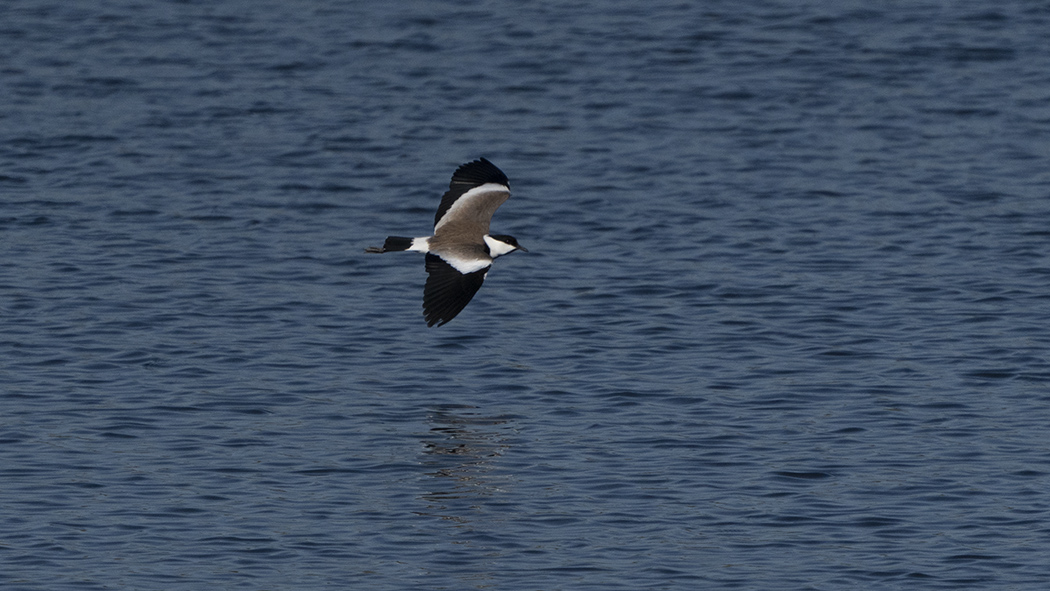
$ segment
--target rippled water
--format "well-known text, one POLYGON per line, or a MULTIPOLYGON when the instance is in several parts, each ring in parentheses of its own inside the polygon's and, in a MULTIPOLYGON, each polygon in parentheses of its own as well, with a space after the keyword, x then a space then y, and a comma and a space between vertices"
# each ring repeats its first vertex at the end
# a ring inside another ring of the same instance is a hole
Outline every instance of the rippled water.
POLYGON ((1050 48, 1044 43, 1050 11, 1036 2, 914 2, 887 7, 859 2, 354 3, 200 2, 92 4, 23 0, 5 7, 0 30, 0 522, 0 581, 5 589, 978 589, 1043 589, 1050 576, 1050 436, 1050 48), (497 213, 493 230, 514 235, 532 252, 500 258, 474 302, 448 326, 427 330, 421 314, 423 260, 411 253, 370 256, 361 251, 389 234, 422 235, 456 164, 488 156, 510 176, 514 197, 497 213))

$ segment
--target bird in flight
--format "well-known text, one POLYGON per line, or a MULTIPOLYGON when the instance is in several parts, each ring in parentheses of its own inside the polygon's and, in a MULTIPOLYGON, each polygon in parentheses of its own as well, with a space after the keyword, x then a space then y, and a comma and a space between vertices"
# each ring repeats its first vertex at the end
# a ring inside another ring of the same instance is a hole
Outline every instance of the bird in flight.
POLYGON ((365 253, 381 253, 397 251, 412 251, 426 253, 425 267, 428 274, 423 299, 424 317, 429 327, 447 323, 461 312, 480 288, 495 258, 517 250, 528 252, 513 236, 489 233, 490 222, 494 212, 510 197, 509 180, 502 171, 484 157, 462 165, 453 174, 448 191, 443 195, 435 217, 435 228, 432 236, 414 238, 394 236, 387 237, 382 247, 368 247, 365 253))

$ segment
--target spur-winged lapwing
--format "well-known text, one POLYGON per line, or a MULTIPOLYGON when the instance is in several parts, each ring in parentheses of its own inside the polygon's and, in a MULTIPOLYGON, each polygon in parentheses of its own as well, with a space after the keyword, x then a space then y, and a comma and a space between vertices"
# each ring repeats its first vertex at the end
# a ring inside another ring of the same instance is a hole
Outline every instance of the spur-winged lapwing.
POLYGON ((425 284, 423 302, 424 316, 428 326, 441 325, 451 320, 463 310, 481 286, 494 259, 517 250, 528 251, 509 235, 488 234, 491 218, 495 212, 510 196, 509 181, 501 170, 484 158, 461 165, 454 173, 448 190, 443 196, 435 217, 434 236, 413 238, 389 236, 383 247, 367 247, 366 253, 381 253, 395 251, 413 251, 426 253, 426 268, 428 278, 425 284))

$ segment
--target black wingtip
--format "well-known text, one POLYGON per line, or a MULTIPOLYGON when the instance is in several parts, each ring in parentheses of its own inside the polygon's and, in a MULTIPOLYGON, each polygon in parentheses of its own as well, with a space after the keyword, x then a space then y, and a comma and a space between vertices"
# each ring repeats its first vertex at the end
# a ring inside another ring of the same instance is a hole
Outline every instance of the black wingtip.
POLYGON ((450 183, 450 189, 459 184, 464 184, 472 186, 476 186, 487 183, 494 183, 503 185, 509 187, 509 179, 501 170, 484 157, 478 159, 461 165, 455 172, 450 183))
POLYGON ((454 319, 468 304, 482 285, 489 267, 470 273, 462 274, 438 256, 428 253, 426 257, 426 268, 428 275, 424 288, 423 309, 427 327, 440 326, 454 319))

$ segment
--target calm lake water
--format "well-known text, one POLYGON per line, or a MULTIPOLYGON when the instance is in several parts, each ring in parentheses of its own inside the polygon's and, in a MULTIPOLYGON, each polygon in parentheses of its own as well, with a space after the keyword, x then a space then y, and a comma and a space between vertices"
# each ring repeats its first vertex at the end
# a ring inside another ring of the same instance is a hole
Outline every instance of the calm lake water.
POLYGON ((72 2, 15 0, 0 11, 0 584, 5 590, 230 589, 510 590, 709 589, 1045 589, 1050 576, 1050 158, 1050 7, 1040 2, 613 1, 609 2, 72 2), (483 155, 508 173, 513 193, 492 224, 531 250, 499 259, 473 303, 449 325, 429 330, 422 319, 423 259, 417 254, 364 255, 387 235, 426 235, 454 167, 483 155))

